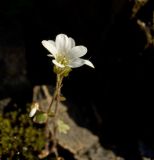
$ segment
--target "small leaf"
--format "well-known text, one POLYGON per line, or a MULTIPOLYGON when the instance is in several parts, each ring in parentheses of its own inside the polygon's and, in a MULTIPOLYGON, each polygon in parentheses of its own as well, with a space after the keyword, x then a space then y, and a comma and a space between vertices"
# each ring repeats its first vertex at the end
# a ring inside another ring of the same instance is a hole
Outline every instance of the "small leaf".
POLYGON ((42 150, 40 154, 37 156, 41 159, 43 159, 49 155, 49 150, 44 150, 46 149, 42 150))
POLYGON ((55 115, 56 114, 52 111, 49 111, 51 112, 47 115, 50 117, 54 117, 55 115))
POLYGON ((59 157, 55 160, 64 160, 64 158, 63 157, 59 157))
POLYGON ((41 112, 37 112, 34 118, 33 119, 34 122, 37 123, 41 124, 46 123, 48 117, 47 113, 41 112))
POLYGON ((66 97, 62 96, 60 96, 60 101, 66 101, 66 97))
POLYGON ((67 134, 70 129, 70 126, 62 121, 63 120, 58 120, 57 123, 57 125, 59 133, 62 133, 67 134))

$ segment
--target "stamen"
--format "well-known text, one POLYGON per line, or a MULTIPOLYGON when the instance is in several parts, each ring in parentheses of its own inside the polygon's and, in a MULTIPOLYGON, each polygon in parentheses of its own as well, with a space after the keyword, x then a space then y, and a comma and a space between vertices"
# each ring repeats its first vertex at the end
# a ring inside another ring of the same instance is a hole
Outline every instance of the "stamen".
POLYGON ((57 62, 65 66, 68 64, 68 60, 65 55, 61 54, 58 54, 57 59, 56 57, 57 62))

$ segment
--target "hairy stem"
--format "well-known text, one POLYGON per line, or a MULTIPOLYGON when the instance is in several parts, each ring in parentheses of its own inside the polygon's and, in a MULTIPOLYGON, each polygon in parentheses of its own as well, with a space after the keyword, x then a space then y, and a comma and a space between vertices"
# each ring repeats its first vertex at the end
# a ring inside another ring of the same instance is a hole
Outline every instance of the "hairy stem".
POLYGON ((53 133, 51 130, 50 133, 49 132, 49 128, 48 130, 49 124, 49 116, 46 123, 46 127, 45 131, 46 137, 47 139, 52 139, 51 140, 53 144, 51 151, 55 153, 56 158, 58 158, 57 143, 58 143, 57 140, 57 118, 58 108, 60 100, 61 89, 62 85, 63 76, 61 74, 57 74, 57 78, 55 91, 51 102, 48 109, 47 113, 50 114, 51 109, 53 105, 54 101, 56 101, 55 106, 54 113, 53 122, 52 120, 53 126, 53 133), (51 138, 50 138, 50 134, 51 132, 51 138))
POLYGON ((55 99, 56 97, 55 111, 54 112, 55 116, 53 121, 54 125, 53 123, 54 127, 53 138, 53 147, 56 157, 57 158, 58 158, 57 143, 58 143, 57 136, 57 123, 56 125, 57 121, 57 116, 58 110, 60 99, 61 90, 62 84, 63 76, 62 76, 59 74, 57 74, 57 78, 56 91, 55 90, 56 94, 56 95, 55 99))

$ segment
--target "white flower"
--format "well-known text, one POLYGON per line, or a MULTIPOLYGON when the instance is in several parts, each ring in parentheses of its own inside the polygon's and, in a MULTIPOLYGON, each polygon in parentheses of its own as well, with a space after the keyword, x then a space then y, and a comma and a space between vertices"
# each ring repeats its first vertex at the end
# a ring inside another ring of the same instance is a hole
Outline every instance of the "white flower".
POLYGON ((36 111, 40 110, 39 109, 39 104, 37 103, 33 103, 31 107, 31 110, 29 114, 29 117, 33 117, 35 115, 36 111))
POLYGON ((51 61, 57 66, 61 68, 68 67, 72 68, 76 68, 84 65, 84 64, 89 66, 93 68, 94 68, 94 65, 88 60, 87 60, 80 58, 80 57, 84 56, 87 52, 87 48, 83 46, 75 46, 75 42, 74 39, 71 38, 64 34, 60 34, 56 36, 56 40, 55 41, 49 40, 44 40, 43 39, 42 44, 50 53, 48 56, 52 57, 55 59, 51 61))

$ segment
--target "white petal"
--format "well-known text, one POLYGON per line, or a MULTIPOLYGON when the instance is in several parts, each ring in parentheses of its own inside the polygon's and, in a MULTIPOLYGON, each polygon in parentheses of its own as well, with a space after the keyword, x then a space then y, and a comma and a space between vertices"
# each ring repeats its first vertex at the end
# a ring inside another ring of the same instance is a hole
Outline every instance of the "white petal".
POLYGON ((93 68, 95 68, 93 64, 88 60, 84 60, 84 64, 85 64, 93 68))
POLYGON ((84 56, 87 52, 87 48, 83 46, 77 46, 73 47, 70 51, 69 56, 71 58, 78 58, 84 56))
POLYGON ((46 55, 49 57, 55 57, 51 54, 46 55))
POLYGON ((68 44, 69 44, 68 48, 70 49, 74 47, 75 47, 75 42, 73 38, 69 37, 68 40, 68 44))
POLYGON ((57 66, 61 68, 64 68, 65 66, 59 63, 55 60, 52 60, 53 63, 57 66))
POLYGON ((29 114, 29 117, 33 117, 35 114, 37 110, 37 108, 35 107, 33 108, 32 108, 29 114))
POLYGON ((69 64, 68 66, 72 68, 76 68, 80 67, 84 65, 84 60, 79 58, 72 60, 69 64))
POLYGON ((72 48, 76 45, 75 44, 74 38, 73 40, 70 36, 66 41, 65 43, 65 47, 64 51, 67 56, 70 52, 71 48, 72 48))
POLYGON ((52 54, 53 54, 54 58, 56 56, 57 52, 57 51, 54 41, 50 40, 46 41, 47 40, 43 40, 42 43, 43 46, 52 54))
POLYGON ((72 60, 69 64, 68 66, 72 68, 76 68, 80 67, 84 65, 87 65, 93 68, 95 68, 93 64, 88 60, 83 59, 79 58, 75 58, 77 59, 72 60))
POLYGON ((66 48, 66 47, 68 44, 68 37, 64 34, 60 34, 56 36, 56 42, 55 40, 56 45, 56 49, 57 48, 60 53, 61 51, 61 54, 65 52, 66 48))

